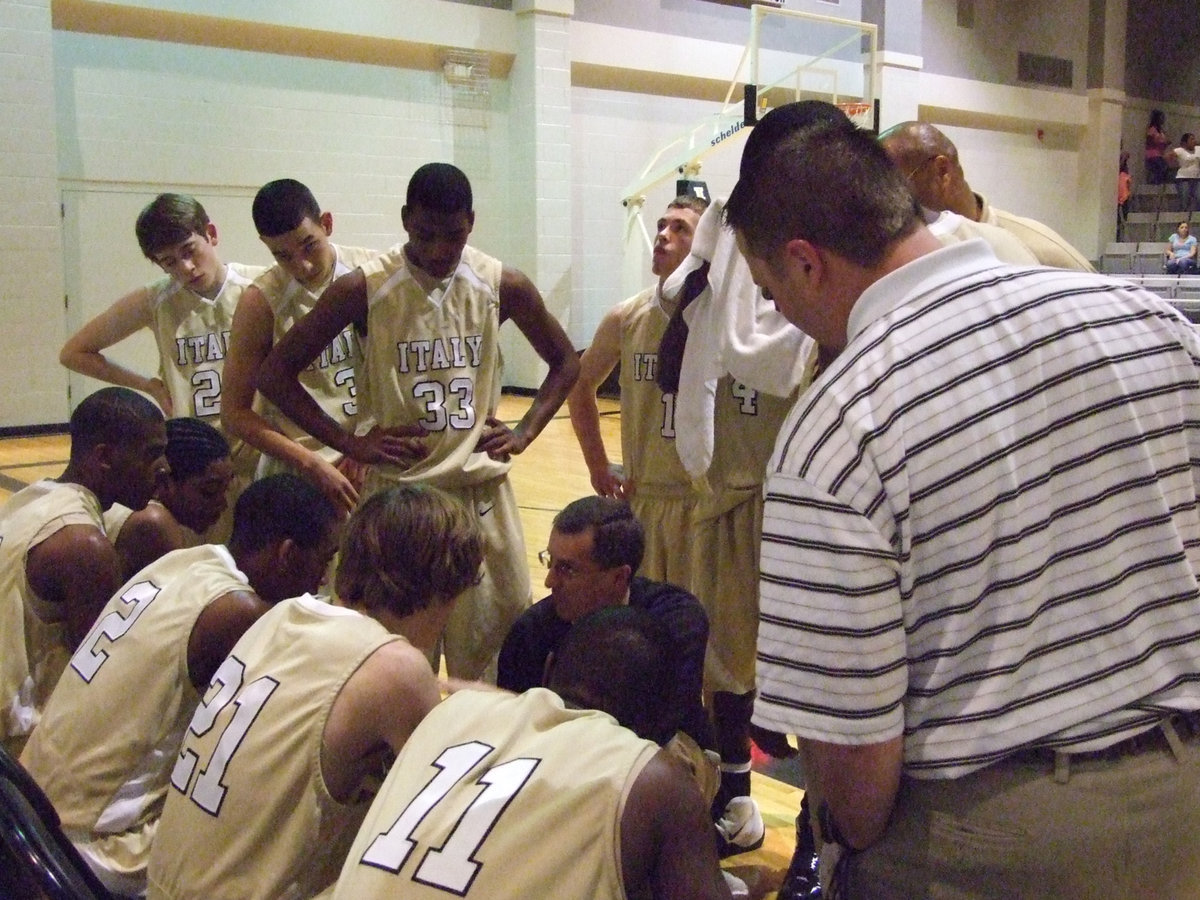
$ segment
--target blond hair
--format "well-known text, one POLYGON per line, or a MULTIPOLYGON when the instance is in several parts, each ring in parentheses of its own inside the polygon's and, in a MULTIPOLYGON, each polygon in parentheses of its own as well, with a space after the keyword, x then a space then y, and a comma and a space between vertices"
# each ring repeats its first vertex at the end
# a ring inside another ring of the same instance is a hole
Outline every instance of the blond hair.
POLYGON ((483 554, 483 538, 475 517, 459 502, 439 489, 423 485, 400 485, 371 496, 350 518, 343 536, 335 585, 338 596, 344 601, 368 610, 382 608, 402 617, 439 603, 449 602, 478 580, 483 554))

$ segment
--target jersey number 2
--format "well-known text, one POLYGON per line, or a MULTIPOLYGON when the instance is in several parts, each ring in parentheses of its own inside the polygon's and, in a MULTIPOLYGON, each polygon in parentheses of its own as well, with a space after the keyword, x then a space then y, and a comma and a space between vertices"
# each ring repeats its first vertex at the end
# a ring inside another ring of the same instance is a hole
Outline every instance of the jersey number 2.
POLYGON ((221 382, 220 371, 208 369, 194 372, 190 381, 194 387, 193 402, 196 417, 219 415, 221 407, 221 382))
POLYGON ((160 593, 160 588, 149 581, 142 581, 131 586, 119 599, 129 608, 126 616, 115 610, 99 620, 72 657, 70 666, 89 684, 109 656, 108 650, 99 648, 101 639, 107 637, 110 643, 114 643, 131 629, 140 616, 160 593))
MULTIPOLYGON (((473 858, 500 816, 527 781, 538 764, 537 759, 519 758, 488 768, 475 782, 486 787, 472 801, 456 822, 449 836, 439 849, 428 849, 416 870, 412 880, 464 896, 482 865, 473 858)), ((397 873, 417 845, 411 834, 435 806, 444 800, 454 786, 495 749, 483 743, 473 741, 444 750, 432 764, 440 771, 402 811, 389 830, 376 836, 361 858, 361 863, 397 873)))

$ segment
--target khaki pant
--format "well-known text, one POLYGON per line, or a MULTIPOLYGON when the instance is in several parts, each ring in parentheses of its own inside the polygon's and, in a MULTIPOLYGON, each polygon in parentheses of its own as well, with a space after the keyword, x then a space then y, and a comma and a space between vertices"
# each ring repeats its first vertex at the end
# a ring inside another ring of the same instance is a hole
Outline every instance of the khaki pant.
POLYGON ((909 900, 966 900, 970 898, 1073 900, 1124 898, 1183 900, 1200 897, 1200 740, 1180 727, 1174 751, 1161 734, 1140 751, 1109 759, 1071 758, 1065 784, 1055 778, 1053 757, 1041 761, 1020 755, 959 779, 928 781, 903 778, 894 814, 882 841, 845 861, 846 891, 838 897, 909 900))
POLYGON ((468 680, 481 679, 494 683, 496 679, 496 658, 510 627, 531 604, 531 585, 519 510, 507 475, 482 484, 446 490, 476 513, 484 538, 484 557, 480 583, 464 592, 457 600, 443 636, 441 648, 449 676, 468 680))

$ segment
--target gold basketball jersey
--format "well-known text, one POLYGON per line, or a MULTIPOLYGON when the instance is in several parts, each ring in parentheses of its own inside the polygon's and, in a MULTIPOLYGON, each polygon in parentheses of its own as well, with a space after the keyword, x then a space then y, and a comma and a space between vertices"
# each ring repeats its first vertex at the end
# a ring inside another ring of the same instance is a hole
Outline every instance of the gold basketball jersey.
POLYGON ((103 532, 102 512, 97 497, 81 485, 43 479, 15 493, 0 509, 0 705, 0 736, 6 748, 15 750, 33 728, 70 655, 59 609, 34 595, 26 576, 26 557, 29 550, 69 525, 90 525, 103 532))
POLYGON ((397 247, 360 266, 366 277, 368 300, 368 332, 363 381, 374 418, 381 426, 419 425, 426 430, 428 455, 407 468, 372 466, 368 492, 391 483, 420 481, 447 488, 478 484, 506 473, 510 465, 474 451, 488 417, 494 415, 500 394, 499 293, 502 263, 467 245, 458 266, 446 284, 428 293, 410 270, 402 247, 397 247))
MULTIPOLYGON (((103 514, 104 527, 109 540, 114 546, 118 545, 122 531, 133 514, 133 510, 115 502, 103 514)), ((191 547, 199 546, 203 541, 200 535, 180 523, 179 527, 184 536, 185 542, 184 546, 191 547)), ((151 499, 148 505, 166 509, 159 500, 151 499)))
POLYGON ((713 491, 748 489, 758 489, 765 480, 766 467, 774 447, 775 438, 784 418, 793 405, 796 396, 782 398, 750 388, 727 375, 718 381, 714 407, 714 444, 713 457, 705 479, 713 491))
MULTIPOLYGON (((230 592, 249 590, 248 582, 224 546, 206 545, 168 553, 135 575, 112 597, 75 653, 45 707, 41 721, 20 758, 53 803, 69 836, 76 842, 102 842, 106 836, 137 831, 159 815, 184 728, 200 699, 190 680, 187 665, 188 644, 197 619, 212 601, 230 592)), ((131 843, 122 843, 121 861, 111 866, 119 870, 138 860, 143 871, 150 851, 148 838, 130 860, 131 843)))
MULTIPOLYGON (((347 326, 299 377, 301 384, 325 412, 345 430, 353 431, 358 420, 359 401, 355 374, 363 359, 358 337, 353 326, 347 326)), ((329 281, 311 292, 293 278, 281 265, 275 265, 254 282, 271 308, 274 318, 273 343, 277 343, 291 328, 311 310, 329 283, 377 255, 378 251, 361 248, 333 245, 337 259, 329 281)), ((332 462, 340 455, 336 451, 323 445, 292 422, 268 401, 263 401, 263 415, 288 437, 332 462)))
POLYGON ((679 459, 675 446, 675 393, 663 393, 656 382, 658 367, 658 348, 669 319, 655 288, 649 288, 626 301, 619 307, 622 323, 620 372, 622 457, 625 476, 633 480, 637 491, 647 495, 685 496, 690 492, 691 480, 679 459))
POLYGON ((380 790, 346 860, 334 895, 337 900, 442 900, 450 896, 499 900, 552 897, 556 900, 625 900, 620 857, 620 820, 631 785, 659 748, 618 725, 611 717, 598 711, 566 709, 558 695, 537 687, 518 696, 478 691, 458 691, 430 712, 410 737, 380 790))
MULTIPOLYGON (((103 512, 103 523, 105 531, 111 543, 116 546, 120 533, 134 511, 130 508, 118 503, 113 503, 109 508, 103 512)), ((154 499, 149 502, 158 502, 154 499)))
POLYGON ((263 270, 259 267, 229 263, 225 280, 216 298, 208 300, 172 279, 163 279, 155 284, 149 301, 154 333, 160 356, 160 375, 171 397, 175 416, 192 416, 204 419, 219 429, 221 378, 234 311, 242 293, 263 270))
POLYGON ((329 711, 342 686, 366 658, 389 641, 402 640, 366 616, 307 595, 280 602, 245 633, 220 668, 191 720, 172 769, 169 790, 150 857, 148 897, 259 900, 310 897, 335 879, 347 845, 367 808, 365 803, 340 804, 328 794, 320 769, 322 737, 329 711))

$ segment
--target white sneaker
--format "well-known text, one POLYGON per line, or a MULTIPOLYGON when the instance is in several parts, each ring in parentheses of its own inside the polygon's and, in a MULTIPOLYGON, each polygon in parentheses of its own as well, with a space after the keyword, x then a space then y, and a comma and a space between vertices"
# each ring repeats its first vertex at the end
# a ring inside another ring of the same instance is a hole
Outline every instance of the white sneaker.
POLYGON ((749 889, 747 883, 722 868, 722 874, 732 897, 736 900, 749 897, 749 889))
POLYGON ((765 826, 757 804, 750 796, 738 796, 730 799, 720 817, 715 824, 718 836, 718 850, 721 858, 755 850, 762 846, 765 836, 765 826))

